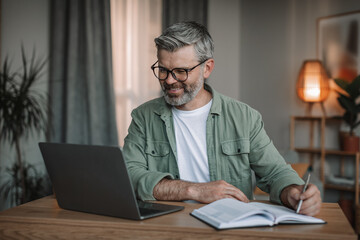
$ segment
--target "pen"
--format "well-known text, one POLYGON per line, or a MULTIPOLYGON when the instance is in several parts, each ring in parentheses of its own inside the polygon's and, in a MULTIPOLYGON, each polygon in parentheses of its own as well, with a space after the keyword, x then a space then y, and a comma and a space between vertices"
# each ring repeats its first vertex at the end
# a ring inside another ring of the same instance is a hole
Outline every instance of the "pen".
MULTIPOLYGON (((305 192, 309 183, 310 177, 310 172, 307 177, 307 179, 302 192, 303 193, 305 192)), ((298 212, 300 211, 303 200, 300 200, 297 208, 296 213, 300 213, 298 212)))

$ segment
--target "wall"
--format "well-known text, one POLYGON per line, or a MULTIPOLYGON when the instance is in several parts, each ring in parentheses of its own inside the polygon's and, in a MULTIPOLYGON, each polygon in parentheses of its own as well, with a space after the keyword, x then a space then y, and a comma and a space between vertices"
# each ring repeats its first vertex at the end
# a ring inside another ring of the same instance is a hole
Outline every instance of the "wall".
MULTIPOLYGON (((1 61, 2 63, 7 55, 12 62, 13 70, 18 70, 21 66, 21 45, 22 43, 27 54, 30 55, 35 47, 37 55, 42 58, 49 58, 49 0, 1 0, 1 50, 1 61)), ((27 140, 21 142, 23 152, 26 153, 25 160, 37 166, 39 171, 42 172, 45 170, 40 152, 37 143, 44 140, 44 136, 32 135, 27 140)), ((11 166, 15 159, 14 149, 8 145, 10 144, 0 143, 0 186, 8 179, 8 175, 5 173, 5 169, 11 166)), ((48 65, 46 67, 38 88, 46 92, 47 91, 48 65)), ((0 200, 0 211, 9 207, 8 202, 4 202, 1 195, 0 200)))
MULTIPOLYGON (((302 62, 306 59, 316 59, 316 20, 320 17, 356 10, 360 10, 360 1, 352 0, 345 1, 337 0, 303 1, 289 0, 263 1, 259 0, 251 1, 242 1, 241 18, 241 59, 240 70, 241 76, 240 80, 242 88, 240 90, 241 99, 256 108, 262 113, 268 133, 272 138, 276 146, 281 149, 289 149, 289 115, 305 115, 306 105, 297 98, 295 91, 295 85, 302 62)), ((334 115, 342 112, 337 105, 334 92, 325 104, 328 115, 334 115)), ((320 107, 315 104, 313 114, 320 114, 320 107)))
POLYGON ((240 70, 239 66, 240 62, 240 33, 241 29, 240 24, 240 7, 241 1, 235 0, 224 0, 220 1, 216 0, 209 0, 208 19, 208 29, 214 41, 215 49, 214 54, 215 66, 214 70, 209 79, 208 83, 221 93, 227 95, 236 99, 240 99, 240 70))

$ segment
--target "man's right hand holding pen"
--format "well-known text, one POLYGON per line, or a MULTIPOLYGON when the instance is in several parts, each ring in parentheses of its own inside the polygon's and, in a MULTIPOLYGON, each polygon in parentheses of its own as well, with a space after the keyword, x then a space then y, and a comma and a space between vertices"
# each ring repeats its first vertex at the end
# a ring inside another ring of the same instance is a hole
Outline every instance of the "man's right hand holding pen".
MULTIPOLYGON (((309 183, 307 187, 304 185, 292 185, 285 187, 282 191, 281 196, 281 200, 284 205, 297 210, 301 200, 302 200, 300 208, 297 213, 312 216, 317 215, 320 211, 322 202, 320 192, 316 186, 309 183), (303 192, 304 188, 306 190, 303 192)), ((308 179, 310 178, 308 175, 308 179)))
MULTIPOLYGON (((302 192, 303 194, 306 190, 308 186, 310 180, 310 176, 311 176, 309 172, 307 178, 307 179, 303 188, 302 192)), ((297 207, 296 212, 297 213, 299 213, 300 212, 303 201, 303 198, 302 200, 300 196, 300 200, 297 207)))

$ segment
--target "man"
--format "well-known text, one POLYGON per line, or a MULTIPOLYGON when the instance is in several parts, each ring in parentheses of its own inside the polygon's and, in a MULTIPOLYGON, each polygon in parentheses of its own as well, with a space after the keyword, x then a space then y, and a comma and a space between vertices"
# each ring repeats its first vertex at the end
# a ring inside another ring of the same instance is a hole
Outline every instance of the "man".
MULTIPOLYGON (((300 213, 308 215, 317 215, 321 206, 321 198, 317 187, 310 184, 305 193, 301 193, 304 183, 279 154, 266 134, 260 114, 245 104, 219 94, 203 81, 210 76, 214 68, 213 49, 213 40, 204 26, 193 22, 173 24, 159 37, 155 39, 158 61, 151 67, 155 75, 159 80, 164 96, 145 103, 132 112, 132 121, 125 139, 124 152, 127 165, 137 197, 143 200, 193 200, 205 203, 209 203, 222 198, 234 198, 247 203, 252 197, 251 168, 255 173, 258 186, 263 190, 270 193, 270 200, 296 209, 299 200, 304 199, 300 213)), ((227 81, 221 78, 216 81, 227 81)))

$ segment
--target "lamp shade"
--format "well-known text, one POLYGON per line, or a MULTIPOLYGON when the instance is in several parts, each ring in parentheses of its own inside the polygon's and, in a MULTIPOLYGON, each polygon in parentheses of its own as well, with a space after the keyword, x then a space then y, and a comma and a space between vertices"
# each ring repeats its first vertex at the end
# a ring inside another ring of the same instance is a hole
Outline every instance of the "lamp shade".
POLYGON ((297 93, 300 99, 306 102, 322 102, 328 97, 330 89, 329 84, 329 80, 325 70, 320 60, 308 60, 304 61, 299 74, 296 87, 297 89, 297 93))

